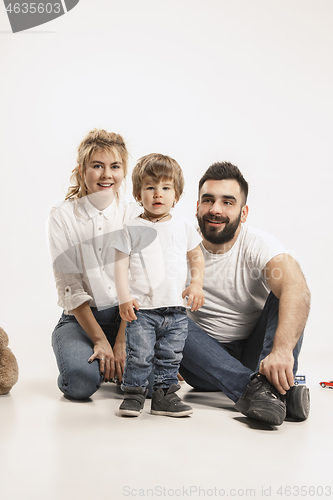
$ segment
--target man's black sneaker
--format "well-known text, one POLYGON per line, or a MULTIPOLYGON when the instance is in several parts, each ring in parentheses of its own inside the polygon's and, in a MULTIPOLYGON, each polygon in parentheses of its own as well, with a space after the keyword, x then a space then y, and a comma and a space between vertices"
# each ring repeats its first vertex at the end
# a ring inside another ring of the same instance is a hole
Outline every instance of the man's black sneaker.
POLYGON ((278 391, 274 386, 270 384, 264 375, 258 373, 253 375, 243 394, 236 403, 235 408, 236 410, 249 417, 272 425, 281 425, 285 419, 286 415, 286 405, 278 391))
POLYGON ((133 417, 139 416, 143 409, 146 395, 147 391, 142 387, 133 387, 125 386, 125 392, 124 399, 119 408, 119 412, 121 416, 135 416, 133 417))
POLYGON ((169 389, 165 391, 161 388, 153 392, 152 396, 151 407, 151 413, 155 415, 161 415, 175 417, 180 417, 189 415, 193 413, 192 408, 188 405, 183 403, 175 392, 179 390, 181 386, 173 384, 169 389))
POLYGON ((307 419, 309 415, 310 407, 310 400, 309 389, 304 385, 298 385, 290 388, 287 392, 285 397, 287 410, 286 411, 286 418, 289 419, 299 421, 303 421, 307 419))

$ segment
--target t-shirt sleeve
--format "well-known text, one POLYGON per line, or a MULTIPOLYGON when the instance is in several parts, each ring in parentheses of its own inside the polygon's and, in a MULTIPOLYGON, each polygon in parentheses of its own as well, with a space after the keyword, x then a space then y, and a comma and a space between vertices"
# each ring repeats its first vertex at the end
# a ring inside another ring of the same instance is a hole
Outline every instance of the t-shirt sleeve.
POLYGON ((124 253, 129 256, 131 252, 130 241, 128 230, 127 226, 124 224, 123 228, 115 234, 115 236, 113 239, 111 244, 114 249, 124 253))
POLYGON ((250 261, 252 269, 256 269, 261 273, 265 267, 270 260, 278 255, 288 253, 286 249, 278 239, 272 235, 263 231, 257 231, 251 238, 251 242, 248 248, 249 261, 250 261))
POLYGON ((186 221, 187 229, 187 239, 188 243, 187 246, 187 253, 195 248, 202 242, 202 238, 198 232, 192 224, 186 221))

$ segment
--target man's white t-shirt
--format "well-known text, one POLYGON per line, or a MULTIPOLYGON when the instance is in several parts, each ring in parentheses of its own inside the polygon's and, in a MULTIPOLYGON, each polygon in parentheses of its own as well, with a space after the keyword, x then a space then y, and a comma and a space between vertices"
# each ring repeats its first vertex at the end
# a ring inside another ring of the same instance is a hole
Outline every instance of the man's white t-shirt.
POLYGON ((131 296, 137 300, 141 309, 152 309, 166 307, 186 306, 186 300, 181 297, 185 288, 187 276, 187 253, 199 245, 202 239, 194 227, 186 220, 174 214, 170 220, 156 223, 137 217, 124 225, 124 229, 113 242, 113 247, 130 256, 130 276, 129 285, 131 296))
POLYGON ((283 245, 273 236, 266 232, 242 225, 238 238, 232 248, 224 254, 214 254, 208 251, 201 245, 205 260, 205 272, 204 283, 205 303, 198 311, 192 312, 188 310, 189 317, 211 336, 221 342, 229 342, 247 338, 250 334, 259 318, 270 290, 264 278, 263 271, 267 263, 275 256, 287 253, 283 245))

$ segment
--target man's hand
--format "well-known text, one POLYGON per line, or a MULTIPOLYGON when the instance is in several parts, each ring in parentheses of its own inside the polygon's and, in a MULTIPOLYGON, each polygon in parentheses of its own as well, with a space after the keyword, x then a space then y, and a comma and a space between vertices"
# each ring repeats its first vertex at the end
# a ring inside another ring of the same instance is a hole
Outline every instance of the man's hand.
POLYGON ((199 285, 191 283, 183 292, 182 294, 182 298, 184 298, 188 295, 188 300, 187 304, 189 307, 192 303, 191 311, 197 311, 204 304, 205 300, 203 289, 199 285))
POLYGON ((134 299, 133 298, 127 302, 123 303, 119 305, 119 313, 122 319, 126 321, 131 322, 137 319, 136 314, 135 316, 134 308, 139 311, 139 306, 138 302, 134 299))
POLYGON ((280 394, 285 394, 294 384, 294 377, 293 373, 294 359, 292 352, 275 352, 273 351, 265 358, 260 362, 259 373, 265 375, 269 382, 278 390, 280 394))

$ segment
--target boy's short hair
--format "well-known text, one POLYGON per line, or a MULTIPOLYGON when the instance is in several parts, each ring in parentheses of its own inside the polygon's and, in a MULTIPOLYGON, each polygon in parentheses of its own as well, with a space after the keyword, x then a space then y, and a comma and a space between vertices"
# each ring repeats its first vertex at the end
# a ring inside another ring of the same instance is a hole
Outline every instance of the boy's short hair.
POLYGON ((205 173, 201 178, 199 182, 199 186, 198 193, 200 200, 200 191, 204 183, 209 180, 224 180, 228 179, 237 181, 240 187, 241 192, 244 198, 244 205, 246 204, 248 193, 248 184, 247 182, 238 168, 238 167, 228 162, 216 162, 209 167, 205 173))
POLYGON ((184 177, 180 165, 172 158, 165 155, 154 153, 152 153, 139 159, 139 160, 132 173, 133 193, 134 198, 138 201, 138 195, 141 190, 144 178, 149 177, 154 182, 158 183, 163 179, 172 180, 174 184, 175 194, 176 194, 177 202, 183 193, 184 185, 184 177))

